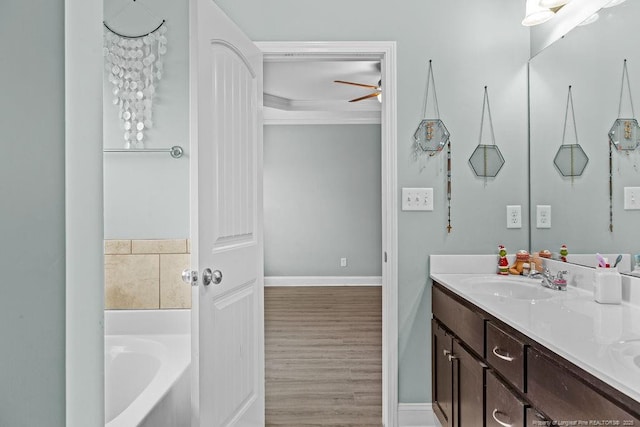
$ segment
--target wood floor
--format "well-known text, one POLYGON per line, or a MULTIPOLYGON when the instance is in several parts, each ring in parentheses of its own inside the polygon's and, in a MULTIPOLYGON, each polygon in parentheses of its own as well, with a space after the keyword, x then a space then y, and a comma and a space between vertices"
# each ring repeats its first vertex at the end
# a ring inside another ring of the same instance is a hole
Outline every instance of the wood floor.
POLYGON ((265 328, 266 426, 381 426, 382 412, 382 322, 381 287, 266 287, 265 292, 265 328))

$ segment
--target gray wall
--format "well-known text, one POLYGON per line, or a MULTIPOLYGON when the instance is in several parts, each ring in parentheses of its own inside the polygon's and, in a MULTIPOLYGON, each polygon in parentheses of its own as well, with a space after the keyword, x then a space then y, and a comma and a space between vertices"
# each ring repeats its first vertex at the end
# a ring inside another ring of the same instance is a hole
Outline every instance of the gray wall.
POLYGON ((0 158, 0 230, 2 283, 0 287, 0 332, 3 342, 0 358, 0 425, 13 427, 28 426, 65 426, 65 266, 64 113, 64 2, 60 0, 37 0, 32 2, 3 2, 0 8, 0 54, 4 63, 0 68, 0 92, 2 96, 0 123, 2 154, 0 158))
MULTIPOLYGON (((167 20, 168 51, 164 58, 164 71, 162 80, 158 82, 153 109, 154 127, 147 134, 146 148, 168 148, 174 145, 181 145, 185 150, 185 156, 177 160, 164 153, 104 153, 105 239, 174 238, 187 238, 189 233, 189 166, 188 151, 189 147, 188 118, 189 111, 188 92, 188 14, 187 1, 158 0, 134 3, 129 0, 104 0, 104 17, 111 27, 125 34, 140 34, 154 28, 161 18, 167 20)), ((109 148, 122 148, 124 144, 122 123, 118 118, 118 108, 112 104, 112 88, 105 74, 103 107, 104 121, 104 147, 109 148)))
POLYGON ((506 229, 506 204, 521 204, 523 212, 527 212, 527 92, 526 67, 529 50, 529 31, 520 24, 524 11, 524 2, 499 0, 476 2, 461 0, 405 0, 398 2, 371 0, 304 2, 293 0, 266 2, 258 0, 216 0, 222 9, 255 41, 296 40, 396 40, 398 52, 398 187, 434 187, 435 208, 433 212, 399 212, 399 396, 402 403, 431 401, 430 380, 430 282, 428 278, 428 256, 433 253, 494 253, 501 242, 512 252, 528 246, 527 219, 523 218, 523 229, 506 229), (428 59, 433 59, 441 115, 452 135, 453 180, 452 233, 446 233, 445 155, 415 161, 412 156, 412 136, 421 118, 428 59), (484 84, 488 84, 497 142, 507 162, 497 178, 485 181, 474 176, 467 162, 478 141, 484 84))
POLYGON ((264 132, 265 276, 381 276, 381 134, 379 125, 302 125, 298 126, 266 126, 264 132), (348 258, 347 267, 340 267, 340 257, 348 258))

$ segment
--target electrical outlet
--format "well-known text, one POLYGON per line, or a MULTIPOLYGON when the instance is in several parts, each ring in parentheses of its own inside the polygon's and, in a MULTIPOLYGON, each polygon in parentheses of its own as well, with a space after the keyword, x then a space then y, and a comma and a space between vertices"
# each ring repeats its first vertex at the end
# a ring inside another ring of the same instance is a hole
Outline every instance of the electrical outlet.
POLYGON ((522 228, 521 206, 519 205, 507 205, 507 228, 522 228))
POLYGON ((433 188, 402 188, 402 211, 433 211, 434 207, 433 188))
POLYGON ((538 229, 545 228, 551 228, 551 205, 536 205, 536 226, 538 229))
POLYGON ((348 258, 344 257, 340 259, 340 266, 343 267, 347 267, 347 259, 348 258))
POLYGON ((640 187, 624 187, 624 210, 640 210, 640 187))

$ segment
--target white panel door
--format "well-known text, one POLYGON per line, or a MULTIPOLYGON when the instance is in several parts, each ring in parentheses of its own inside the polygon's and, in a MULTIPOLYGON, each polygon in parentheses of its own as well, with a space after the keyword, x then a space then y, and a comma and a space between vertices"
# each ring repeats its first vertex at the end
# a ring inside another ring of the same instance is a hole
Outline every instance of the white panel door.
POLYGON ((211 0, 190 0, 191 34, 190 59, 191 127, 191 193, 192 213, 191 230, 193 267, 200 272, 200 285, 194 289, 192 316, 193 426, 264 426, 264 347, 262 193, 262 53, 211 0), (203 272, 207 268, 222 275, 220 283, 203 284, 205 278, 203 272))

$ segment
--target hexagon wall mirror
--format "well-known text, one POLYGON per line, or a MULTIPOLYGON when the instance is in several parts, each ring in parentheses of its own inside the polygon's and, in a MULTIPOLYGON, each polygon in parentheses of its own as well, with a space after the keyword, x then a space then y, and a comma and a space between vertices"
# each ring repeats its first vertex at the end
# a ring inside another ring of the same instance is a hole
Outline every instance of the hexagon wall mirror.
POLYGON ((505 162, 505 161, 499 149, 496 145, 478 145, 470 157, 469 162, 476 176, 481 177, 495 177, 501 169, 505 162))
POLYGON ((578 142, 577 128, 572 93, 572 86, 568 86, 568 92, 563 129, 562 142, 554 158, 553 163, 561 175, 565 177, 574 177, 581 176, 588 162, 588 157, 578 142), (571 111, 571 118, 573 122, 573 128, 576 142, 573 144, 565 144, 565 139, 568 120, 569 122, 569 111, 571 111))
POLYGON ((501 169, 505 162, 504 158, 496 144, 488 96, 487 86, 485 86, 480 130, 479 143, 469 159, 469 162, 476 176, 487 178, 491 178, 496 177, 498 173, 501 169), (490 127, 492 143, 491 145, 486 145, 481 143, 483 133, 485 108, 488 114, 488 119, 490 127))
POLYGON ((617 150, 630 151, 635 150, 640 144, 640 131, 638 123, 635 119, 627 119, 619 118, 614 123, 608 134, 611 142, 615 146, 617 150))
POLYGON ((438 152, 442 150, 448 142, 450 135, 442 120, 438 119, 423 119, 420 123, 414 134, 414 140, 419 147, 424 151, 433 152, 438 152))
POLYGON ((584 151, 579 144, 562 144, 559 148, 554 159, 554 164, 562 176, 569 177, 581 176, 588 162, 588 158, 584 151))

